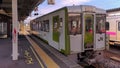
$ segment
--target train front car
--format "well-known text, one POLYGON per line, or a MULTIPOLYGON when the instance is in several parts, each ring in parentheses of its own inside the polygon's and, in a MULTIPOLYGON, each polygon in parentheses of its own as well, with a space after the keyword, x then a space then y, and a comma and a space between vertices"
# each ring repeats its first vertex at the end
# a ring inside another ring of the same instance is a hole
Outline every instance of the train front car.
POLYGON ((37 18, 38 19, 33 20, 31 24, 32 33, 45 40, 48 44, 64 54, 67 55, 75 53, 78 54, 78 59, 85 59, 80 56, 84 56, 88 58, 95 52, 93 51, 104 50, 105 48, 105 28, 106 12, 105 10, 97 8, 93 6, 85 5, 82 5, 78 6, 70 6, 62 8, 50 13, 37 18))
POLYGON ((73 53, 78 53, 77 56, 78 56, 78 60, 82 60, 88 58, 86 59, 92 58, 95 51, 100 51, 105 49, 105 26, 106 16, 106 12, 105 10, 94 7, 94 6, 83 5, 81 6, 72 6, 68 7, 68 26, 69 30, 70 44, 70 51, 73 53))

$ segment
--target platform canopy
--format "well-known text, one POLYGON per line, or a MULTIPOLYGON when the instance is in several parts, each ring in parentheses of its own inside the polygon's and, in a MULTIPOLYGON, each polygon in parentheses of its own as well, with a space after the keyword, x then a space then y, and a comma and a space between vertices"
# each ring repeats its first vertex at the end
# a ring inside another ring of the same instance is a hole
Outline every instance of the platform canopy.
MULTIPOLYGON (((44 1, 46 0, 18 0, 18 19, 20 20, 24 20, 28 15, 29 17, 29 15, 34 9, 36 7, 44 1)), ((12 16, 12 0, 1 0, 0 6, 0 10, 4 11, 3 10, 4 10, 5 13, 10 16, 12 16)))

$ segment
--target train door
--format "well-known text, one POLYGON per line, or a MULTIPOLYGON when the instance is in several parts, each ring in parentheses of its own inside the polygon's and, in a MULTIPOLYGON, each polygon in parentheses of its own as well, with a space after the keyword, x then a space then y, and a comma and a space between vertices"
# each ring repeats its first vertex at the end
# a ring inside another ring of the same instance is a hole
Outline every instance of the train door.
POLYGON ((96 37, 95 40, 96 38, 95 42, 96 40, 95 45, 96 45, 95 48, 97 51, 98 49, 103 50, 105 47, 105 29, 106 15, 104 14, 96 14, 96 30, 95 35, 96 33, 96 37))
POLYGON ((120 21, 117 21, 117 38, 116 36, 118 42, 119 40, 120 42, 120 21))
POLYGON ((59 15, 56 16, 53 16, 53 40, 58 43, 58 46, 56 47, 59 51, 60 49, 60 44, 61 46, 60 41, 61 43, 60 36, 60 30, 59 32, 60 28, 60 25, 59 18, 60 20, 59 15))
POLYGON ((76 53, 84 51, 82 49, 82 33, 81 35, 82 31, 82 23, 80 22, 82 22, 81 18, 82 20, 81 15, 80 13, 69 13, 69 17, 68 21, 69 19, 68 27, 69 25, 69 29, 70 43, 70 49, 71 53, 76 53))
POLYGON ((94 25, 94 21, 95 17, 94 19, 95 15, 94 14, 84 13, 83 16, 83 40, 84 50, 89 50, 90 48, 90 50, 94 48, 94 27, 95 29, 94 25))

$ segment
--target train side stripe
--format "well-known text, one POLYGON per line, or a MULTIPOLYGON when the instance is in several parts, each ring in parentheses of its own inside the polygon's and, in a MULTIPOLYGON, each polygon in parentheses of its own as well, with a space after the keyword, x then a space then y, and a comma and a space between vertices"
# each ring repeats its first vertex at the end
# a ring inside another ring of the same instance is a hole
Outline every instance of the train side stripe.
POLYGON ((112 32, 108 31, 110 32, 106 32, 106 34, 111 35, 116 35, 116 32, 112 32))

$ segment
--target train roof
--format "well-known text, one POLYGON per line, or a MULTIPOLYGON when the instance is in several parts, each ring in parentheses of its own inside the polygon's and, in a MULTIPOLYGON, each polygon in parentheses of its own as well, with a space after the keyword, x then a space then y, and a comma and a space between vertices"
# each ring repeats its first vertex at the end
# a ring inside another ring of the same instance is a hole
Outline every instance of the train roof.
POLYGON ((115 8, 106 10, 106 12, 113 12, 120 11, 120 6, 119 8, 115 8))
POLYGON ((76 6, 67 6, 68 10, 68 12, 89 12, 102 13, 106 13, 106 10, 100 8, 94 7, 96 6, 86 5, 80 5, 76 6))
MULTIPOLYGON (((80 13, 85 12, 91 12, 103 14, 106 14, 106 10, 100 8, 94 7, 96 6, 86 5, 75 5, 71 6, 66 6, 61 8, 49 13, 42 16, 39 16, 42 17, 48 15, 57 11, 61 10, 65 8, 67 8, 68 12, 76 12, 80 13)), ((38 18, 40 17, 37 18, 35 19, 39 19, 38 18)))

